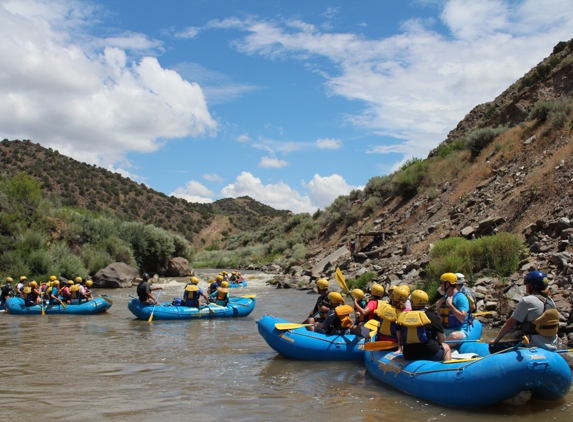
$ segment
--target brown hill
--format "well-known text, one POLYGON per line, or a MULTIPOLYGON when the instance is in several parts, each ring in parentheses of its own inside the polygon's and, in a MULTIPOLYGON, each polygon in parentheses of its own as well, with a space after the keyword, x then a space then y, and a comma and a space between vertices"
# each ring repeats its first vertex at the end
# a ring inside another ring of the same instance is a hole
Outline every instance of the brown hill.
POLYGON ((46 193, 56 198, 64 205, 86 209, 98 212, 109 212, 126 219, 149 223, 183 236, 199 249, 220 242, 231 234, 247 230, 254 230, 276 219, 283 219, 290 215, 290 211, 278 211, 249 197, 221 199, 211 204, 190 203, 185 200, 161 193, 106 169, 80 162, 60 154, 57 150, 43 147, 28 140, 20 141, 11 141, 4 139, 0 144, 0 164, 3 172, 10 176, 23 172, 37 179, 46 193))

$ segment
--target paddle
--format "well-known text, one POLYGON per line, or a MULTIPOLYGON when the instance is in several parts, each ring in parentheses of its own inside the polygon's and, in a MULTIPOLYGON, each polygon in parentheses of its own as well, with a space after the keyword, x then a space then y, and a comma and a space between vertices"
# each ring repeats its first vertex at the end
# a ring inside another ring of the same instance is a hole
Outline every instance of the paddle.
POLYGON ((573 352, 573 349, 562 349, 560 350, 556 350, 555 354, 556 353, 566 353, 573 352))
POLYGON ((451 343, 455 344, 459 343, 474 342, 482 342, 482 340, 480 339, 476 340, 446 340, 445 343, 451 343))
POLYGON ((491 314, 495 313, 495 311, 485 311, 481 312, 477 312, 471 314, 474 316, 479 316, 491 314))
POLYGON ((45 309, 43 295, 44 297, 44 292, 41 291, 41 312, 42 316, 45 316, 45 309))
POLYGON ((514 350, 515 350, 521 346, 530 344, 529 343, 529 339, 525 336, 523 336, 523 338, 521 342, 509 348, 501 350, 492 354, 486 356, 474 358, 454 360, 443 361, 442 363, 447 364, 451 363, 470 362, 475 362, 486 359, 492 356, 494 356, 498 354, 508 352, 514 350))
POLYGON ((387 341, 377 341, 373 342, 368 342, 364 344, 364 350, 386 350, 396 348, 400 345, 399 344, 395 342, 387 341))
POLYGON ((243 298, 247 298, 251 299, 256 298, 256 294, 252 294, 248 295, 239 296, 237 297, 243 298))
POLYGON ((94 292, 91 293, 101 298, 107 302, 111 305, 113 305, 113 301, 107 296, 103 296, 94 292))
POLYGON ((339 267, 337 267, 335 273, 335 278, 340 287, 348 293, 350 293, 350 292, 349 288, 348 288, 344 277, 339 267))
POLYGON ((151 323, 153 318, 155 309, 157 305, 158 300, 159 302, 160 295, 162 291, 163 290, 160 290, 157 297, 156 304, 155 304, 148 320, 149 323, 151 323))
POLYGON ((67 304, 60 299, 58 297, 57 299, 60 303, 64 311, 66 308, 67 304))
POLYGON ((314 324, 306 324, 286 323, 276 323, 274 327, 278 330, 288 330, 295 329, 308 326, 312 326, 314 324))

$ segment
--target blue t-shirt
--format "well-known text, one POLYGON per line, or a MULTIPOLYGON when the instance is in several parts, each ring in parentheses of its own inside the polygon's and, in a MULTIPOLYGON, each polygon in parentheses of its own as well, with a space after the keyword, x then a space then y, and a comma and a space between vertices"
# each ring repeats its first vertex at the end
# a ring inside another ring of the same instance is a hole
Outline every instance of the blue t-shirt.
POLYGON ((452 303, 455 308, 461 312, 465 311, 466 315, 463 323, 460 329, 467 331, 468 329, 468 318, 470 310, 470 306, 468 298, 462 292, 458 292, 454 294, 452 303))

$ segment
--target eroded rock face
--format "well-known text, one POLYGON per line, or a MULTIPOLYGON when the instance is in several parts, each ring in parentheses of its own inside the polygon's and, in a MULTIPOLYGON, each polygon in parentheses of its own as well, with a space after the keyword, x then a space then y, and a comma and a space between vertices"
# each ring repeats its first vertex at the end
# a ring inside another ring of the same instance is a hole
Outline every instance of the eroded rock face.
POLYGON ((105 268, 97 272, 93 277, 94 287, 99 288, 126 288, 131 287, 133 282, 138 276, 138 270, 124 263, 118 262, 120 263, 112 263, 105 268))
POLYGON ((169 260, 167 270, 165 275, 172 277, 183 277, 195 275, 193 269, 191 268, 187 259, 181 257, 177 257, 169 260))

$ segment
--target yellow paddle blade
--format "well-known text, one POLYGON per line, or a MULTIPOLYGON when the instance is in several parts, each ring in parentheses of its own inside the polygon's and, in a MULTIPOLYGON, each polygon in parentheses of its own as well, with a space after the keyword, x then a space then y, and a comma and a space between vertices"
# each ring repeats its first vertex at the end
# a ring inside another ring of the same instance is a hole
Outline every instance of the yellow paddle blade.
POLYGON ((306 324, 286 323, 275 323, 275 328, 279 330, 288 330, 295 329, 308 326, 312 326, 312 324, 306 324))
POLYGON ((368 342, 364 344, 364 349, 367 350, 386 350, 396 348, 398 347, 398 343, 393 342, 389 341, 378 341, 376 342, 368 342))
POLYGON ((444 364, 460 363, 469 362, 474 362, 482 359, 482 357, 477 357, 475 358, 458 359, 454 359, 441 362, 444 364))
POLYGON ((255 276, 251 276, 253 275, 250 276, 246 279, 251 280, 255 279, 255 276))
POLYGON ((342 289, 348 293, 350 293, 350 292, 346 284, 345 278, 344 277, 339 267, 338 269, 338 266, 335 272, 335 278, 337 282, 342 289))
POLYGON ((238 296, 241 298, 247 298, 251 299, 256 298, 256 294, 252 294, 248 295, 238 296))
POLYGON ((371 330, 377 330, 380 325, 380 322, 376 320, 372 319, 363 324, 365 325, 363 326, 371 330))
POLYGON ((485 311, 481 312, 477 312, 471 314, 474 316, 479 316, 491 314, 495 313, 495 311, 485 311))

